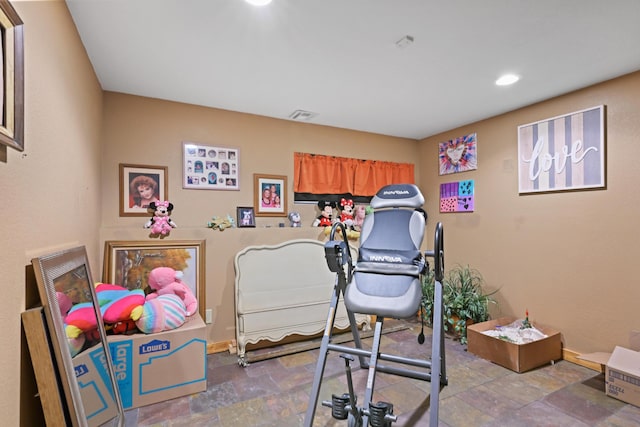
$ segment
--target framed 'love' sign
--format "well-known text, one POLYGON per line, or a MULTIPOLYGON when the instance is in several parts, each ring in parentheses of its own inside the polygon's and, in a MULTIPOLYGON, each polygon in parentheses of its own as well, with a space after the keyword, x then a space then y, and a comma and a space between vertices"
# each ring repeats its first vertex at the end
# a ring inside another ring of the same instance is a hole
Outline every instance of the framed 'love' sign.
POLYGON ((477 139, 476 132, 468 135, 444 142, 439 143, 439 174, 442 175, 468 171, 477 169, 477 139))
POLYGON ((524 125, 518 126, 518 152, 519 194, 602 188, 605 188, 605 106, 601 105, 568 114, 524 125))

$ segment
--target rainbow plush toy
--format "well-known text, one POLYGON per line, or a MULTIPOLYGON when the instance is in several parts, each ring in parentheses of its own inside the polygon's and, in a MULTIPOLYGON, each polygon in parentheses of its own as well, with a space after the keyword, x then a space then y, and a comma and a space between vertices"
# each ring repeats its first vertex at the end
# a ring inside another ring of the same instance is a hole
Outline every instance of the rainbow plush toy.
POLYGON ((107 324, 114 324, 131 319, 134 321, 138 319, 142 312, 142 307, 145 303, 145 296, 144 291, 140 289, 130 290, 121 286, 112 284, 98 283, 95 289, 104 323, 107 324))
POLYGON ((77 338, 83 334, 90 335, 95 337, 97 329, 97 322, 94 308, 91 302, 89 302, 75 304, 69 311, 65 319, 65 330, 68 338, 77 338))
POLYGON ((186 317, 186 309, 184 303, 181 298, 174 294, 167 294, 154 297, 149 297, 143 307, 142 314, 136 322, 137 328, 144 333, 148 334, 160 332, 177 328, 184 324, 186 317))
MULTIPOLYGON (((65 329, 67 325, 66 322, 66 318, 69 312, 73 306, 71 299, 65 294, 61 292, 56 292, 58 303, 65 329)), ((67 337, 68 346, 72 357, 76 355, 81 351, 84 346, 86 339, 84 334, 81 334, 76 337, 67 337)))
MULTIPOLYGON (((95 287, 97 297, 103 322, 107 325, 111 325, 130 320, 136 321, 142 313, 142 307, 145 303, 145 295, 143 290, 130 290, 118 285, 98 283, 95 287)), ((65 319, 66 326, 65 330, 68 338, 76 338, 83 333, 92 333, 96 337, 97 325, 97 321, 92 303, 87 302, 76 304, 70 309, 65 319)))

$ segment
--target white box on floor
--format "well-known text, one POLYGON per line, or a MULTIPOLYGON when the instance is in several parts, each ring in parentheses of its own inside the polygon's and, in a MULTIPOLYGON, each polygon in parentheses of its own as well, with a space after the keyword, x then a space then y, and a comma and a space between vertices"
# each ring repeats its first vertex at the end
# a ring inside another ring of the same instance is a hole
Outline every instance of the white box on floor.
POLYGON ((634 405, 640 407, 640 350, 640 332, 636 331, 631 331, 629 338, 629 348, 618 346, 615 347, 613 353, 600 352, 585 354, 577 357, 579 359, 601 365, 601 369, 605 374, 605 389, 606 395, 634 405))
POLYGON ((154 334, 113 335, 108 337, 109 345, 120 395, 125 409, 135 408, 206 390, 207 383, 206 336, 206 327, 199 314, 195 314, 181 327, 173 330, 154 334))
POLYGON ((640 407, 640 353, 620 346, 616 346, 606 365, 606 394, 612 397, 640 407))

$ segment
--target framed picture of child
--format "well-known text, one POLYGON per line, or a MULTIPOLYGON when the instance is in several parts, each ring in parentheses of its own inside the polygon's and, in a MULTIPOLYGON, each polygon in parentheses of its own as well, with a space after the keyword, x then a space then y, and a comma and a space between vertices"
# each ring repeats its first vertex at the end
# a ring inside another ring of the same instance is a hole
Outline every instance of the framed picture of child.
POLYGON ((148 208, 151 202, 168 200, 168 167, 164 166, 134 165, 132 164, 119 164, 120 175, 119 177, 120 199, 120 216, 149 216, 148 208))
POLYGON ((254 207, 256 216, 287 216, 287 176, 275 175, 254 174, 254 207))

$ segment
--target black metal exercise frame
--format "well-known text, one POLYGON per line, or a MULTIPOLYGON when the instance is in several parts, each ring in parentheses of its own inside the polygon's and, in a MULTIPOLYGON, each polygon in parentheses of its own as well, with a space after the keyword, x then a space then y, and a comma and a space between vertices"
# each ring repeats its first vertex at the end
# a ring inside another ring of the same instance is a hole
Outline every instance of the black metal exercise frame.
POLYGON ((348 427, 367 427, 370 421, 372 426, 389 426, 397 417, 372 403, 376 371, 431 382, 430 395, 430 427, 438 426, 439 394, 442 388, 447 385, 444 342, 444 330, 442 310, 442 282, 444 270, 443 228, 441 223, 437 223, 435 230, 433 251, 425 251, 424 256, 434 259, 434 306, 432 330, 432 351, 430 360, 414 359, 379 352, 379 348, 384 318, 377 317, 371 351, 363 349, 354 314, 347 310, 354 342, 354 347, 332 344, 331 337, 340 295, 344 296, 347 284, 351 282, 354 268, 347 240, 346 229, 342 223, 335 223, 331 230, 330 239, 325 245, 325 255, 329 268, 337 275, 324 334, 322 338, 319 357, 312 386, 310 399, 304 422, 304 427, 312 427, 318 400, 327 357, 329 351, 340 352, 345 361, 349 393, 342 396, 342 403, 323 400, 322 405, 333 408, 333 414, 340 413, 342 419, 348 419, 348 427), (366 390, 364 398, 364 407, 358 409, 352 384, 349 363, 355 359, 349 355, 358 356, 360 368, 369 370, 366 390), (428 373, 394 366, 380 365, 378 361, 388 361, 428 369, 428 373), (342 234, 342 240, 334 240, 335 232, 340 227, 342 234), (375 423, 371 417, 375 417, 375 423))

